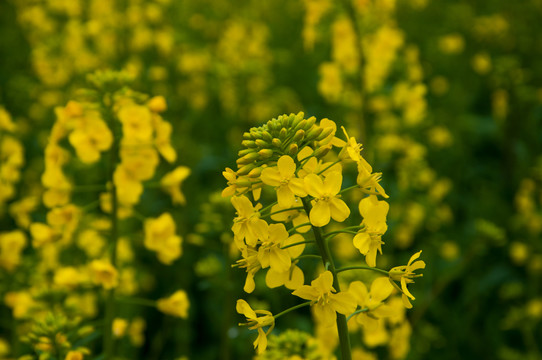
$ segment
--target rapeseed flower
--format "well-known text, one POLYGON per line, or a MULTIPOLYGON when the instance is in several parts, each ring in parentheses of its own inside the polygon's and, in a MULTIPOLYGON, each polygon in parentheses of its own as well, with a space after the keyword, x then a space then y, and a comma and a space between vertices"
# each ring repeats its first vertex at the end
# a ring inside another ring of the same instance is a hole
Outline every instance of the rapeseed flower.
POLYGON ((162 298, 157 301, 157 306, 158 310, 164 313, 175 317, 186 318, 188 317, 188 310, 190 305, 187 294, 184 290, 178 290, 167 298, 162 298))
POLYGON ((342 181, 342 174, 339 172, 332 172, 322 181, 321 177, 315 174, 309 174, 304 179, 306 191, 314 198, 314 205, 310 212, 309 216, 311 224, 315 226, 320 227, 327 225, 331 218, 339 222, 346 220, 350 214, 350 210, 344 201, 340 199, 338 195, 341 189, 342 181))
POLYGON ((266 221, 260 218, 259 209, 262 206, 259 204, 255 207, 247 197, 242 195, 230 198, 232 203, 237 212, 237 216, 234 220, 232 228, 236 241, 241 243, 244 239, 248 246, 256 246, 258 240, 267 237, 268 225, 266 221))
POLYGON ((264 310, 253 310, 245 300, 239 299, 236 305, 236 309, 239 314, 243 314, 247 319, 248 323, 239 323, 240 326, 247 325, 251 331, 257 329, 258 333, 258 337, 253 343, 254 347, 259 355, 264 352, 267 346, 267 336, 273 329, 275 325, 275 320, 271 312, 264 310), (269 326, 267 331, 265 331, 261 328, 269 326), (264 316, 257 316, 262 315, 264 316))
POLYGON ((406 266, 400 266, 392 268, 389 272, 389 276, 390 280, 395 287, 402 292, 402 296, 403 304, 406 308, 412 308, 412 304, 410 303, 409 298, 415 301, 415 297, 408 291, 407 284, 414 283, 413 278, 418 277, 422 277, 424 274, 414 274, 414 270, 415 271, 419 269, 424 269, 426 265, 424 261, 420 260, 414 261, 420 257, 422 251, 420 251, 411 256, 406 266), (401 285, 400 289, 393 281, 400 281, 401 285))
POLYGON ((320 320, 324 326, 331 326, 335 321, 337 312, 346 315, 353 313, 356 310, 357 302, 353 295, 347 292, 340 292, 336 293, 333 287, 333 276, 330 270, 320 274, 318 278, 312 281, 310 286, 304 285, 296 290, 291 294, 313 302, 312 304, 316 318, 320 320))
POLYGON ((307 194, 304 187, 304 181, 295 176, 296 166, 293 159, 289 155, 284 155, 279 158, 276 167, 269 167, 264 169, 261 173, 261 179, 263 183, 275 187, 278 203, 282 208, 289 208, 295 203, 295 196, 305 197, 307 194))
POLYGON ((372 195, 361 200, 359 204, 359 210, 364 219, 362 225, 365 227, 354 237, 353 242, 354 246, 363 254, 368 265, 372 267, 376 267, 376 255, 378 251, 382 254, 381 244, 385 244, 381 241, 381 237, 387 230, 386 218, 389 208, 389 204, 384 201, 379 201, 376 196, 372 195))

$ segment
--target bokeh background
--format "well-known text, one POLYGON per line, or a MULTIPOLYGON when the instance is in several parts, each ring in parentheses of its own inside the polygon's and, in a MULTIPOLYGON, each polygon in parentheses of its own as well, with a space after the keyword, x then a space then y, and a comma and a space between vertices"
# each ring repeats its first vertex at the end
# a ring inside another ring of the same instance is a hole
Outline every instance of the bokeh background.
MULTIPOLYGON (((55 117, 54 107, 66 105, 87 82, 87 75, 97 70, 124 70, 134 76, 133 89, 147 94, 164 96, 169 109, 161 115, 173 125, 172 144, 178 154, 177 163, 192 169, 182 187, 187 204, 174 208, 168 196, 158 191, 145 192, 137 209, 146 216, 158 216, 165 209, 174 215, 178 233, 183 237, 183 256, 167 267, 141 246, 134 246, 132 294, 155 300, 183 288, 191 302, 187 319, 169 317, 149 306, 123 305, 119 317, 145 322, 138 332, 143 341, 135 341, 127 336, 117 341, 118 358, 135 359, 251 359, 254 333, 236 326, 242 319, 235 311, 235 300, 243 297, 244 271, 231 267, 238 255, 230 250, 233 207, 219 195, 227 183, 221 174, 225 167, 234 167, 244 131, 281 114, 303 111, 307 117, 329 118, 344 126, 364 145, 363 154, 383 176, 382 183, 390 197, 390 210, 381 267, 406 262, 411 254, 422 249, 427 268, 411 289, 417 298, 408 316, 411 325, 410 348, 398 357, 409 359, 542 359, 542 45, 542 1, 324 0, 180 0, 1 0, 0 5, 0 105, 17 126, 12 133, 24 150, 18 173, 0 193, 0 234, 20 230, 29 237, 16 266, 0 265, 0 333, 7 358, 37 353, 21 338, 36 318, 16 315, 5 294, 16 291, 38 297, 33 289, 43 288, 44 280, 33 275, 43 256, 33 247, 27 224, 44 219, 48 209, 41 204, 44 151, 55 117)), ((294 304, 286 289, 262 290, 247 296, 272 309, 294 304)), ((311 332, 309 312, 300 312, 277 323, 278 332, 292 327, 311 332)), ((101 347, 99 330, 85 342, 97 359, 101 347)), ((85 320, 98 321, 104 313, 101 298, 96 294, 93 313, 85 320)), ((386 351, 384 343, 371 349, 382 359, 397 358, 386 351)), ((7 145, 0 155, 1 174, 7 174, 7 145)), ((83 178, 89 170, 80 164, 73 167, 74 178, 83 178)), ((93 194, 74 195, 80 206, 92 200, 93 194)), ((129 224, 126 229, 141 239, 141 226, 129 224)), ((8 258, 9 248, 0 244, 0 258, 8 258)), ((73 258, 68 249, 61 263, 73 258)), ((53 299, 50 308, 63 307, 53 299)), ((159 168, 157 177, 168 171, 159 168)))

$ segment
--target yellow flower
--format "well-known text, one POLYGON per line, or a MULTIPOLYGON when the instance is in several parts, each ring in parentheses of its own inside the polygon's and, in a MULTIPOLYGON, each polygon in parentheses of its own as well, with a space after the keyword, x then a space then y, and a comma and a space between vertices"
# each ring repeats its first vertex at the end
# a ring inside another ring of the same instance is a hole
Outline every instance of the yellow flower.
POLYGON ((182 252, 181 246, 182 238, 175 233, 176 229, 175 223, 170 213, 165 213, 155 219, 147 219, 145 222, 145 235, 144 244, 147 249, 157 252, 158 259, 163 263, 170 266, 172 262, 181 256, 182 252))
POLYGON ((175 162, 177 158, 177 154, 175 150, 172 146, 170 141, 171 135, 173 128, 169 122, 165 121, 159 116, 155 114, 153 117, 153 120, 156 134, 155 139, 155 145, 158 150, 163 157, 170 163, 175 162))
POLYGON ((143 191, 143 186, 141 182, 132 176, 131 172, 121 163, 117 167, 113 175, 114 183, 117 189, 117 195, 119 203, 125 207, 129 207, 134 205, 138 203, 141 195, 143 191))
POLYGON ((54 283, 62 287, 70 289, 74 289, 80 283, 81 277, 80 273, 76 268, 72 267, 64 267, 56 269, 54 277, 54 283))
POLYGON ((187 167, 183 166, 179 166, 171 172, 164 175, 160 182, 160 184, 163 190, 170 194, 173 204, 180 204, 185 205, 186 201, 185 197, 181 190, 181 186, 183 182, 190 174, 191 170, 187 167))
POLYGON ((389 272, 389 276, 392 283, 398 290, 402 292, 402 296, 403 304, 406 308, 412 308, 412 304, 410 302, 408 298, 415 300, 415 298, 409 291, 406 284, 414 283, 413 278, 423 276, 423 274, 414 274, 414 271, 420 269, 424 269, 426 265, 424 261, 420 260, 414 261, 420 257, 422 250, 413 255, 409 260, 406 266, 400 266, 392 268, 389 272), (401 282, 401 288, 398 287, 393 280, 401 282))
POLYGON ((21 262, 21 253, 25 246, 27 241, 26 236, 23 232, 19 230, 15 230, 10 232, 0 233, 0 266, 10 272, 14 270, 21 262))
POLYGON ((234 220, 232 230, 235 236, 235 240, 238 242, 245 240, 246 244, 250 246, 256 246, 258 239, 262 239, 267 236, 268 226, 264 219, 260 219, 260 215, 258 210, 261 205, 254 207, 249 199, 244 196, 237 196, 230 199, 237 213, 237 217, 234 220))
POLYGON ((130 144, 123 140, 120 150, 121 165, 129 175, 133 179, 140 181, 150 180, 154 176, 156 168, 160 161, 157 151, 153 147, 136 144, 130 144))
POLYGON ((187 318, 188 316, 189 301, 186 292, 182 290, 178 290, 169 297, 160 299, 157 302, 157 306, 158 310, 168 315, 175 316, 173 317, 187 318))
POLYGON ((100 117, 99 112, 89 112, 82 120, 75 129, 69 136, 69 142, 74 148, 78 157, 83 163, 90 164, 100 160, 100 152, 108 150, 111 146, 113 142, 113 135, 105 122, 100 117))
POLYGON ((167 104, 165 98, 162 96, 154 96, 147 102, 147 106, 148 106, 150 110, 156 113, 164 112, 167 108, 167 104))
POLYGON ((36 305, 34 300, 32 296, 29 292, 25 291, 20 291, 18 292, 7 292, 4 297, 5 305, 13 309, 13 317, 17 319, 25 318, 29 316, 32 308, 36 305))
POLYGON ((321 177, 315 174, 309 174, 304 178, 306 191, 314 198, 315 202, 309 216, 311 224, 315 226, 320 227, 327 225, 331 218, 339 222, 344 221, 350 214, 350 210, 344 201, 339 199, 338 195, 341 189, 342 181, 342 175, 339 171, 331 173, 322 181, 321 177))
POLYGON ((346 315, 353 313, 356 309, 357 305, 356 299, 349 292, 341 292, 335 293, 333 286, 333 274, 329 271, 325 271, 316 279, 312 281, 310 286, 304 285, 293 292, 292 294, 307 300, 313 301, 313 307, 316 318, 321 321, 324 326, 332 326, 336 319, 336 312, 346 315))
POLYGON ((80 351, 69 351, 66 356, 65 359, 66 360, 83 360, 84 358, 84 356, 82 352, 80 351))
POLYGON ((302 270, 294 263, 292 263, 291 267, 284 271, 280 272, 270 268, 267 273, 265 278, 266 284, 269 288, 275 288, 283 285, 287 288, 291 290, 295 290, 304 285, 304 274, 302 270))
POLYGON ((304 188, 304 181, 295 176, 296 166, 293 159, 289 155, 284 155, 279 158, 276 167, 269 167, 264 169, 261 174, 261 179, 263 183, 275 187, 277 194, 277 199, 280 206, 284 208, 289 208, 294 204, 296 195, 302 197, 308 196, 304 188))
POLYGON ((272 270, 279 272, 283 272, 289 270, 291 265, 291 260, 292 254, 295 256, 299 256, 302 252, 304 248, 304 244, 283 249, 281 247, 298 242, 303 241, 303 237, 298 234, 293 235, 290 237, 283 223, 279 224, 271 224, 268 228, 268 236, 260 240, 262 241, 261 245, 258 249, 258 260, 263 268, 271 267, 272 270))
POLYGON ((384 201, 379 201, 376 196, 372 195, 361 200, 359 204, 359 210, 364 219, 361 225, 364 225, 364 229, 354 237, 353 242, 354 246, 363 254, 368 265, 372 267, 376 267, 376 257, 377 251, 382 254, 381 246, 383 243, 380 237, 387 231, 386 218, 389 208, 389 204, 384 201))
POLYGON ((136 141, 140 143, 144 143, 150 145, 153 132, 151 120, 152 115, 149 109, 145 106, 129 104, 122 107, 118 112, 118 117, 121 123, 122 123, 123 137, 132 141, 136 141))
POLYGON ((112 327, 112 332, 115 338, 120 338, 124 336, 128 327, 128 322, 126 319, 120 318, 116 318, 113 320, 112 327))
POLYGON ((146 323, 144 319, 140 317, 136 317, 131 322, 129 330, 128 330, 131 343, 135 346, 138 347, 143 345, 145 340, 144 334, 145 326, 146 328, 146 323))
POLYGON ((116 269, 108 261, 102 260, 95 260, 90 263, 90 268, 93 282, 98 285, 101 285, 104 289, 108 290, 114 288, 118 285, 118 273, 116 269))
POLYGON ((271 312, 264 310, 253 310, 245 300, 239 299, 236 305, 236 309, 239 314, 243 314, 247 319, 248 323, 240 323, 239 326, 249 326, 250 331, 251 330, 257 329, 258 333, 258 337, 253 343, 254 347, 259 355, 264 352, 267 346, 267 336, 273 329, 275 325, 274 318, 271 312), (270 326, 266 332, 261 328, 268 326, 270 326), (258 316, 258 314, 263 316, 258 316))
POLYGON ((32 238, 32 245, 34 248, 38 248, 46 244, 51 243, 59 236, 59 232, 47 225, 42 223, 32 223, 29 228, 32 238))
POLYGON ((365 284, 360 281, 355 281, 350 284, 349 292, 354 295, 357 300, 359 306, 363 309, 367 309, 367 311, 359 313, 356 317, 357 321, 365 327, 366 331, 371 332, 376 331, 379 326, 379 319, 387 315, 386 309, 382 306, 383 301, 387 299, 391 294, 394 288, 390 283, 388 278, 384 277, 379 277, 372 282, 370 290, 369 292, 365 284))
POLYGON ((254 248, 249 246, 245 246, 241 251, 242 258, 236 262, 238 267, 246 269, 247 274, 244 286, 244 292, 250 293, 254 290, 255 286, 254 277, 257 272, 261 269, 261 265, 258 259, 258 251, 254 248))

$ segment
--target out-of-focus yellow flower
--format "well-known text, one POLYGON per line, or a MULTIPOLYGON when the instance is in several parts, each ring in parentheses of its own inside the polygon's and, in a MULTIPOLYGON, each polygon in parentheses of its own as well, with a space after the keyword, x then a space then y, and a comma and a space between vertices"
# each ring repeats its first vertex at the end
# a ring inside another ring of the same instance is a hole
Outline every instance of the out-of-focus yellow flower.
POLYGON ((100 158, 100 153, 109 149, 113 142, 113 135, 105 122, 101 118, 99 112, 89 111, 85 116, 78 124, 76 128, 69 134, 69 142, 74 148, 79 159, 84 163, 89 164, 97 162, 100 158))
POLYGON ((160 113, 166 111, 167 109, 167 104, 165 98, 162 96, 154 96, 147 102, 147 106, 148 106, 150 110, 156 113, 160 113))
POLYGON ((37 209, 39 202, 39 198, 34 196, 30 196, 22 199, 18 201, 12 203, 9 207, 9 212, 21 228, 27 229, 30 225, 32 221, 30 213, 37 209))
POLYGON ((54 242, 55 239, 59 237, 58 231, 45 224, 41 223, 32 223, 29 228, 32 239, 32 246, 35 248, 39 248, 46 244, 54 242))
POLYGON ((4 301, 6 305, 12 309, 13 313, 13 317, 17 319, 25 318, 30 316, 31 310, 36 304, 32 296, 29 292, 25 291, 21 291, 17 292, 7 292, 4 297, 4 301))
POLYGON ((360 281, 355 281, 350 284, 349 291, 357 300, 362 309, 367 309, 367 312, 362 312, 356 315, 357 322, 365 327, 366 331, 370 332, 377 331, 379 324, 379 319, 385 316, 385 311, 378 312, 383 309, 382 304, 391 294, 394 288, 386 277, 379 277, 372 282, 370 290, 369 292, 365 284, 360 281))
POLYGON ((121 163, 117 167, 114 173, 114 182, 117 189, 117 194, 118 200, 120 204, 126 207, 130 207, 137 204, 144 189, 142 184, 140 181, 133 177, 131 172, 121 163))
POLYGON ((292 294, 301 298, 312 301, 312 305, 316 317, 325 326, 329 326, 333 325, 336 319, 336 311, 347 316, 356 310, 357 302, 353 295, 348 292, 341 292, 335 293, 333 286, 333 276, 330 271, 326 271, 318 276, 318 278, 312 281, 310 286, 305 285, 295 290, 292 294))
POLYGON ((127 139, 131 142, 136 141, 139 143, 150 145, 152 142, 153 129, 152 124, 152 115, 148 107, 140 105, 128 104, 120 108, 117 115, 122 124, 123 138, 127 139))
POLYGON ((26 235, 22 231, 18 230, 13 230, 15 231, 0 233, 0 266, 10 272, 14 270, 21 262, 21 252, 25 247, 27 242, 26 235))
POLYGON ((54 283, 59 286, 69 288, 67 289, 72 289, 78 286, 80 282, 81 278, 81 274, 76 268, 67 266, 69 267, 64 267, 60 268, 55 271, 54 279, 54 283))
POLYGON ((145 222, 145 235, 144 244, 147 249, 157 252, 158 259, 164 264, 169 265, 175 260, 181 256, 182 251, 181 246, 182 238, 175 234, 176 229, 174 221, 170 213, 165 213, 155 219, 147 219, 145 222))
POLYGON ((319 69, 320 79, 318 85, 318 90, 321 95, 329 102, 334 103, 338 102, 343 91, 343 83, 342 76, 340 68, 337 64, 330 62, 327 62, 320 64, 319 69))
POLYGON ((66 356, 65 359, 66 360, 83 360, 84 358, 84 354, 80 351, 69 351, 66 356))
POLYGON ((450 34, 443 36, 439 39, 439 47, 442 52, 446 54, 459 54, 464 50, 465 44, 464 38, 460 34, 454 33, 456 34, 450 34))
POLYGON ((2 107, 0 107, 0 131, 5 130, 10 132, 14 132, 16 128, 15 124, 12 120, 10 114, 2 107))
POLYGON ((275 324, 275 320, 271 312, 264 310, 253 310, 244 299, 237 300, 236 309, 239 314, 243 314, 247 319, 248 323, 241 323, 238 325, 246 325, 251 330, 257 329, 258 333, 258 337, 253 344, 259 355, 264 352, 267 346, 267 337, 273 329, 275 324), (268 330, 264 332, 265 331, 261 328, 269 326, 268 330))
POLYGON ((112 332, 114 336, 114 337, 119 338, 123 337, 126 333, 126 331, 128 327, 128 322, 126 319, 120 318, 116 318, 113 320, 112 327, 112 332))
POLYGON ((165 314, 186 319, 188 316, 188 310, 190 305, 187 294, 184 290, 178 290, 168 298, 164 298, 157 300, 157 309, 165 314))
POLYGON ((146 329, 146 324, 145 320, 141 317, 137 317, 132 320, 128 331, 131 343, 135 346, 139 347, 143 345, 145 340, 144 333, 145 327, 146 329))
POLYGON ((171 196, 173 204, 178 204, 185 205, 186 201, 185 197, 181 190, 181 187, 184 180, 190 175, 191 171, 188 167, 184 166, 180 166, 168 173, 163 176, 160 182, 161 187, 165 191, 171 196))
POLYGON ((90 263, 91 276, 94 283, 101 286, 107 290, 114 288, 118 285, 118 274, 117 270, 113 267, 109 261, 103 260, 95 260, 90 263))
POLYGON ((482 53, 478 53, 472 58, 471 62, 472 68, 473 66, 474 71, 481 75, 485 75, 491 71, 492 65, 491 58, 489 54, 484 52, 480 52, 482 53))
MULTIPOLYGON (((0 357, 5 357, 9 354, 10 350, 10 346, 8 342, 3 338, 0 338, 0 357)), ((0 110, 1 112, 1 108, 0 110)), ((0 115, 1 117, 1 113, 0 115)))

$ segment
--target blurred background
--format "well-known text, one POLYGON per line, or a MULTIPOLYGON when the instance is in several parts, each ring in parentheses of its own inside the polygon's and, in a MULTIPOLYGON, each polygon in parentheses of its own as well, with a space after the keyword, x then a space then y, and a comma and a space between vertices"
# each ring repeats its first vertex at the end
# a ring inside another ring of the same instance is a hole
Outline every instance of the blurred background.
MULTIPOLYGON (((146 216, 157 216, 167 209, 174 217, 178 234, 183 237, 183 255, 170 266, 163 264, 141 246, 133 246, 131 289, 126 293, 157 300, 183 288, 191 301, 187 319, 170 318, 151 307, 123 305, 120 316, 129 320, 131 334, 117 340, 118 358, 135 359, 251 359, 254 333, 236 325, 243 320, 234 310, 238 298, 252 299, 276 311, 294 304, 287 289, 257 290, 248 297, 243 291, 245 271, 231 267, 239 255, 231 250, 233 207, 220 194, 227 182, 221 174, 225 167, 234 167, 244 132, 281 114, 303 111, 306 117, 329 118, 342 125, 364 145, 363 154, 383 177, 382 183, 390 197, 389 228, 378 267, 386 268, 405 263, 412 253, 423 250, 422 257, 428 266, 410 290, 417 298, 407 315, 412 326, 408 349, 396 354, 385 349, 391 338, 368 348, 381 359, 542 359, 542 46, 542 1, 322 0, 243 1, 239 0, 1 0, 0 7, 0 126, 9 116, 17 126, 1 139, 0 235, 20 229, 30 240, 29 223, 45 219, 48 209, 41 204, 44 151, 55 120, 55 107, 64 106, 88 85, 87 76, 97 70, 124 70, 135 78, 132 89, 166 99, 168 109, 161 115, 173 125, 171 143, 178 155, 176 163, 192 169, 182 188, 187 201, 183 207, 173 207, 168 196, 158 191, 145 192, 136 208, 146 216), (10 166, 7 159, 15 147, 21 160, 10 166)), ((0 357, 13 358, 36 352, 20 337, 31 328, 32 312, 15 308, 6 294, 16 292, 39 302, 43 293, 44 277, 35 277, 35 269, 47 258, 27 241, 14 265, 9 262, 10 246, 0 245, 0 339, 0 357)), ((281 319, 274 333, 294 327, 312 333, 308 310, 281 319)), ((103 316, 100 296, 88 300, 96 309, 83 317, 90 322, 103 316)), ((72 179, 84 179, 89 170, 80 164, 72 165, 72 179)), ((83 344, 99 354, 98 331, 83 344)), ((142 238, 141 226, 129 223, 123 229, 142 238)), ((95 194, 76 194, 73 202, 89 203, 95 194)), ((58 262, 68 264, 75 250, 66 249, 58 262)), ((157 168, 158 177, 169 171, 164 167, 157 168)))

